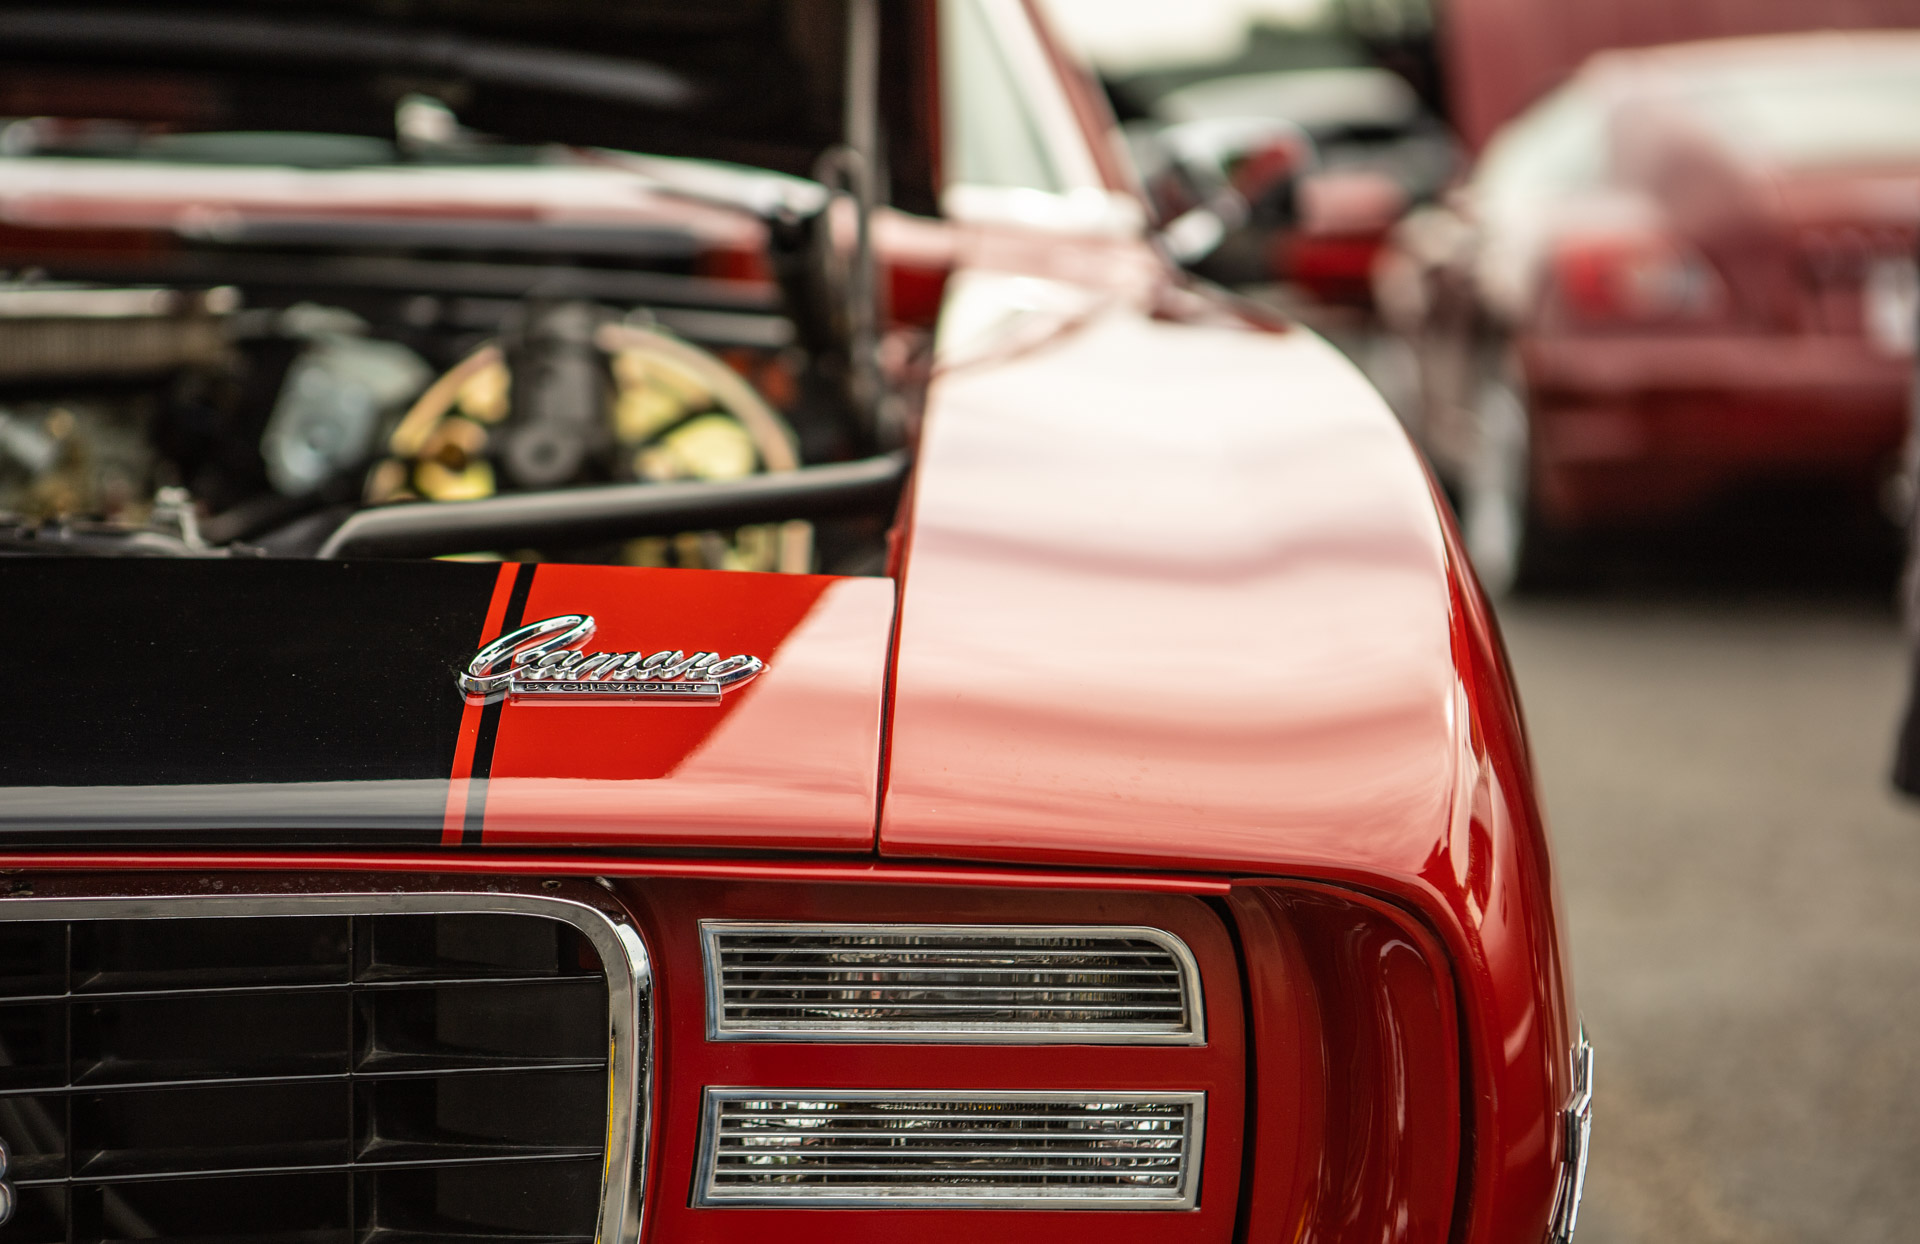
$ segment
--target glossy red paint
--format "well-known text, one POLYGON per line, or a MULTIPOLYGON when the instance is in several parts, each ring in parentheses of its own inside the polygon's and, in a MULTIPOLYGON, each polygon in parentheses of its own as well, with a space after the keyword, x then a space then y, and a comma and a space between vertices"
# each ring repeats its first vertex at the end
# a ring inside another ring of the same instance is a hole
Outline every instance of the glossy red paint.
POLYGON ((1517 694, 1493 609, 1469 572, 1457 531, 1436 498, 1448 553, 1452 645, 1461 699, 1460 777, 1455 785, 1449 831, 1422 878, 1446 910, 1422 909, 1451 952, 1461 998, 1473 1143, 1465 1215, 1468 1240, 1540 1239, 1564 1152, 1561 1113, 1573 1094, 1571 1052, 1579 1036, 1560 895, 1517 694))
POLYGON ((759 1241, 771 1237, 828 1240, 923 1240, 931 1244, 967 1244, 981 1236, 1081 1238, 1128 1242, 1227 1239, 1233 1228, 1240 1175, 1246 1062, 1233 943, 1214 911, 1196 898, 1065 891, 1041 892, 685 883, 668 886, 637 882, 618 886, 620 896, 636 913, 653 958, 659 1051, 654 1129, 658 1158, 648 1212, 650 1238, 658 1240, 759 1241), (694 1208, 690 1205, 702 1086, 813 1088, 916 1088, 1178 1090, 1207 1092, 1206 1141, 1199 1206, 1191 1212, 992 1211, 987 1214, 878 1210, 694 1208), (1201 968, 1209 1039, 1204 1046, 857 1044, 707 1041, 697 920, 717 914, 739 919, 938 920, 1027 923, 1064 922, 1144 924, 1173 932, 1188 944, 1201 968))
POLYGON ((933 386, 910 518, 880 850, 885 857, 1237 871, 1253 876, 1311 877, 1387 895, 1429 927, 1457 972, 1472 1143, 1458 1216, 1476 1240, 1540 1239, 1554 1193, 1573 1024, 1555 925, 1553 881, 1514 700, 1491 619, 1460 559, 1443 509, 1393 417, 1346 363, 1313 337, 1226 329, 1223 310, 1156 317, 1112 294, 1046 341, 999 363, 950 369, 933 386), (1287 377, 1287 401, 1273 404, 1270 376, 1287 377))
POLYGON ((1051 871, 940 865, 904 865, 867 859, 827 859, 819 861, 772 861, 737 858, 674 858, 567 853, 541 854, 491 851, 414 853, 300 853, 128 852, 68 853, 16 852, 0 854, 0 872, 195 872, 394 873, 682 879, 844 885, 876 885, 1115 891, 1221 897, 1233 892, 1233 883, 1220 877, 1121 872, 1051 871))
POLYGON ((1460 1054, 1455 1004, 1444 953, 1430 933, 1405 912, 1352 892, 1297 884, 1281 889, 1237 889, 1230 904, 1245 948, 1258 1077, 1247 1225, 1247 1239, 1390 1239, 1439 1243, 1449 1237, 1460 1170, 1460 1054))
POLYGON ((1453 771, 1445 564, 1438 523, 1417 462, 1389 413, 1347 364, 1316 338, 1155 321, 1134 306, 1108 304, 1095 320, 1004 364, 954 370, 935 380, 921 452, 900 623, 889 782, 881 825, 882 854, 1033 862, 1175 860, 1185 868, 1247 868, 1275 862, 1416 871, 1445 815, 1453 771), (1287 376, 1288 400, 1273 404, 1268 377, 1287 376))
POLYGON ((682 649, 760 656, 768 670, 715 705, 505 704, 501 712, 486 795, 484 842, 495 847, 542 843, 751 847, 845 851, 872 849, 884 674, 894 609, 892 581, 547 564, 536 567, 524 611, 525 621, 579 612, 596 617, 595 651, 682 649))

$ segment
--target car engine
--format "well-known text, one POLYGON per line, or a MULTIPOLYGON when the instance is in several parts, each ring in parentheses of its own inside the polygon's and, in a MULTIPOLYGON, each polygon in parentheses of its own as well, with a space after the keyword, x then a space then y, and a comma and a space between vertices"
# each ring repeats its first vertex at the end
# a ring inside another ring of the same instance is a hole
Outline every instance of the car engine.
MULTIPOLYGON (((125 180, 148 161, 165 171, 181 202, 130 207, 119 184, 68 187, 56 227, 0 227, 0 233, 0 552, 272 556, 350 555, 335 537, 349 517, 375 507, 462 506, 586 489, 618 510, 640 485, 733 485, 886 452, 901 444, 902 376, 886 386, 887 427, 857 391, 845 318, 846 248, 826 241, 835 195, 804 179, 573 150, 461 153, 444 163, 404 163, 407 181, 369 192, 366 153, 303 152, 331 135, 281 135, 271 161, 307 161, 308 198, 297 213, 261 207, 249 183, 252 134, 144 137, 108 165, 125 180), (624 191, 648 205, 594 223, 560 225, 473 199, 481 156, 528 183, 522 196, 537 205, 580 188, 624 191)), ((657 494, 645 520, 549 521, 524 529, 498 516, 470 548, 455 534, 411 540, 407 553, 799 572, 877 573, 884 564, 885 517, 873 505, 821 503, 816 521, 731 522, 726 505, 679 530, 661 504, 657 494)), ((0 128, 0 161, 22 173, 0 208, 17 220, 99 134, 19 120, 0 128)))

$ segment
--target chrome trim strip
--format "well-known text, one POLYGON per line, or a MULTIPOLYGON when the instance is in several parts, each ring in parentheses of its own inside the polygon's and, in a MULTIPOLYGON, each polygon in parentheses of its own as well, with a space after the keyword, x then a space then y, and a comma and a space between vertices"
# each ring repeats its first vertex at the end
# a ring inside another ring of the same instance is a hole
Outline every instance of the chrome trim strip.
POLYGON ((697 1159, 694 1205, 708 1208, 777 1206, 795 1209, 830 1208, 1058 1209, 1169 1211, 1193 1209, 1197 1201, 1205 1138, 1205 1092, 1005 1091, 904 1090, 860 1091, 791 1088, 710 1086, 703 1090, 701 1131, 697 1159), (1099 1103, 1175 1104, 1188 1106, 1187 1142, 1178 1190, 1170 1196, 1096 1196, 1068 1189, 1052 1195, 1027 1193, 984 1194, 976 1188, 954 1187, 951 1192, 890 1193, 882 1189, 858 1193, 810 1190, 798 1184, 783 1192, 736 1192, 716 1188, 718 1123, 721 1103, 765 1098, 845 1102, 916 1102, 1078 1104, 1099 1103))
POLYGON ((1204 1045, 1206 1041, 1204 1005, 1198 963, 1182 939, 1168 931, 1144 926, 1106 925, 1058 925, 768 922, 703 919, 699 923, 706 991, 706 1028, 709 1041, 776 1041, 857 1044, 871 1043, 1204 1045), (841 1024, 818 1020, 730 1021, 724 1018, 719 939, 726 934, 793 935, 1023 937, 1110 937, 1149 940, 1171 954, 1179 976, 1186 1019, 1180 1024, 1016 1024, 902 1020, 841 1024))
POLYGON ((511 878, 444 878, 395 874, 330 878, 237 874, 215 880, 203 874, 148 874, 121 878, 41 876, 31 880, 40 893, 0 897, 0 920, 161 919, 206 916, 218 917, 415 914, 518 913, 558 920, 578 929, 600 953, 609 995, 610 1050, 606 1164, 597 1244, 634 1244, 640 1234, 644 1173, 649 1141, 652 1062, 651 967, 646 949, 625 911, 607 891, 584 881, 511 878), (124 887, 117 893, 109 887, 115 879, 124 887))
POLYGON ((1593 1050, 1582 1025, 1576 1047, 1571 1052, 1573 1086, 1569 1101, 1562 1115, 1565 1146, 1559 1183, 1550 1220, 1549 1244, 1572 1244, 1582 1197, 1589 1154, 1592 1122, 1593 1050))

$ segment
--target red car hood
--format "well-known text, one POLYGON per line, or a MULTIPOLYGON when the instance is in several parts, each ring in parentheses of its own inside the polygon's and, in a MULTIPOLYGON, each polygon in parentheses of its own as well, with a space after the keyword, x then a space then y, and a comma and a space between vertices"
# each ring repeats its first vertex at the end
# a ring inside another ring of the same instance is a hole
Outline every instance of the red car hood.
MULTIPOLYGON (((585 612, 599 619, 595 650, 652 650, 662 613, 714 650, 764 656, 768 670, 714 707, 506 704, 499 718, 485 803, 483 841, 490 845, 528 844, 715 845, 866 851, 873 845, 883 688, 894 595, 891 580, 691 573, 667 577, 572 566, 544 566, 535 571, 522 616, 531 619, 585 612)), ((462 734, 481 730, 485 711, 468 706, 462 734)))
MULTIPOLYGON (((0 826, 15 843, 233 841, 309 846, 339 843, 873 852, 885 855, 1212 868, 1309 866, 1354 875, 1413 875, 1445 848, 1456 776, 1458 704, 1443 534, 1422 470, 1390 413, 1351 367, 1311 335, 1193 326, 1122 308, 1009 357, 954 365, 934 383, 911 505, 889 721, 883 721, 896 602, 894 581, 585 566, 286 562, 0 562, 0 597, 29 604, 0 618, 0 638, 24 652, 54 634, 77 659, 21 663, 0 706, 0 826), (768 670, 714 706, 464 702, 454 680, 483 643, 524 623, 571 613, 595 618, 592 651, 677 649, 760 656, 768 670)), ((967 277, 958 298, 1000 279, 1033 306, 1033 279, 967 277)))
POLYGON ((15 603, 0 619, 4 641, 29 650, 58 635, 82 660, 32 663, 0 700, 0 839, 16 845, 245 843, 276 846, 609 845, 687 848, 746 847, 869 852, 874 842, 883 688, 895 590, 890 580, 554 565, 9 558, 0 560, 0 597, 15 603), (760 657, 766 670, 712 704, 468 701, 455 681, 484 643, 523 624, 565 614, 594 618, 589 652, 703 651, 760 657))
POLYGON ((1456 683, 1442 529, 1422 470, 1391 413, 1351 366, 1309 333, 1229 332, 1114 310, 1051 345, 999 366, 958 370, 935 382, 916 486, 893 701, 889 779, 881 823, 881 854, 1207 868, 1300 865, 1415 875, 1444 841, 1455 774, 1456 683))

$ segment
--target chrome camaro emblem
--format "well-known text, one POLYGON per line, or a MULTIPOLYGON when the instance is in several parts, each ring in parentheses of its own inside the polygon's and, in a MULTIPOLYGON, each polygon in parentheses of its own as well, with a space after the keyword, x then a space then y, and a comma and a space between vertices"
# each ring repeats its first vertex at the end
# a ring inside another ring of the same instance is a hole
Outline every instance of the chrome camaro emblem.
POLYGON ((668 650, 653 652, 584 652, 596 625, 589 615, 564 615, 533 622, 503 635, 481 648, 456 680, 469 698, 557 702, 583 701, 715 703, 726 692, 750 681, 767 667, 761 659, 747 654, 721 658, 717 653, 668 650))

